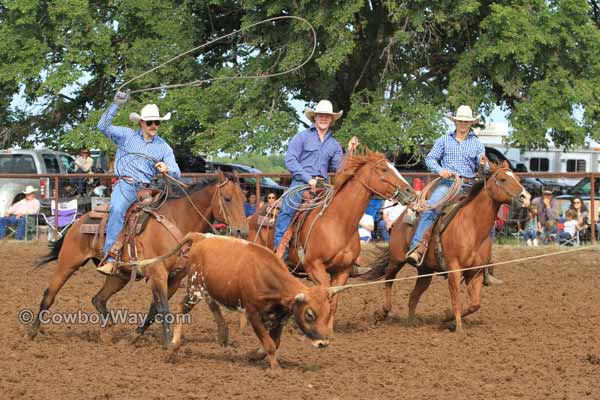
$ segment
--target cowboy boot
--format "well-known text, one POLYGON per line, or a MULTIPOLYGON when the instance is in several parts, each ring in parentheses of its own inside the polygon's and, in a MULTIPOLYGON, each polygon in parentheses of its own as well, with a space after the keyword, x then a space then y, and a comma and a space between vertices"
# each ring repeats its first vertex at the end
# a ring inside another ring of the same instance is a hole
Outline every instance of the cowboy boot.
POLYGON ((503 284, 503 281, 497 278, 493 275, 493 267, 488 267, 484 269, 484 285, 486 286, 490 286, 499 285, 503 284))
POLYGON ((116 270, 114 261, 108 261, 96 268, 96 271, 106 276, 111 276, 115 274, 116 270))
POLYGON ((423 259, 425 254, 427 250, 431 235, 432 227, 425 232, 422 240, 418 244, 418 245, 409 250, 409 251, 406 255, 406 262, 415 267, 419 267, 423 263, 423 259))

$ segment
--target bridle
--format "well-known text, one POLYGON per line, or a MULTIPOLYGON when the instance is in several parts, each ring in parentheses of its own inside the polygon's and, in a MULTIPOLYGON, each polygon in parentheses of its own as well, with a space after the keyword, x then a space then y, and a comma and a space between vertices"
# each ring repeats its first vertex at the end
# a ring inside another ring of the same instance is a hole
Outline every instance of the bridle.
POLYGON ((218 201, 219 212, 222 218, 222 222, 217 219, 216 213, 213 213, 215 220, 222 223, 226 225, 227 235, 232 236, 233 231, 230 223, 231 219, 224 205, 223 201, 222 188, 231 181, 227 178, 222 182, 217 184, 215 194, 213 195, 213 199, 211 203, 211 207, 216 198, 217 203, 218 201))
MULTIPOLYGON (((495 187, 511 199, 511 202, 518 201, 518 196, 523 192, 522 190, 516 193, 511 193, 509 190, 505 188, 503 184, 498 180, 497 175, 500 171, 505 170, 511 170, 507 168, 499 168, 493 173, 489 179, 495 186, 495 187)), ((488 185, 488 179, 483 179, 484 184, 484 188, 494 200, 494 194, 488 185)))
POLYGON ((381 181, 395 188, 393 194, 389 195, 385 195, 380 192, 372 187, 360 177, 357 180, 368 190, 375 194, 384 199, 397 201, 401 203, 404 198, 403 192, 401 190, 398 186, 385 177, 385 175, 379 172, 376 167, 379 163, 384 162, 389 162, 385 159, 381 159, 376 162, 370 166, 369 171, 369 181, 372 173, 375 171, 381 181))

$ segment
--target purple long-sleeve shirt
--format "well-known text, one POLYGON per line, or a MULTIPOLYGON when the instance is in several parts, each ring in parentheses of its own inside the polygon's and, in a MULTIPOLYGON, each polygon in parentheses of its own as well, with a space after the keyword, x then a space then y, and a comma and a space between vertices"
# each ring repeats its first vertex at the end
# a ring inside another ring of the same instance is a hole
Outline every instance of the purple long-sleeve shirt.
POLYGON ((328 178, 328 171, 337 171, 342 161, 343 153, 341 145, 333 138, 331 129, 327 133, 322 143, 316 128, 313 126, 296 134, 291 140, 289 144, 285 159, 286 168, 290 171, 294 180, 301 181, 307 183, 313 176, 320 176, 328 178))

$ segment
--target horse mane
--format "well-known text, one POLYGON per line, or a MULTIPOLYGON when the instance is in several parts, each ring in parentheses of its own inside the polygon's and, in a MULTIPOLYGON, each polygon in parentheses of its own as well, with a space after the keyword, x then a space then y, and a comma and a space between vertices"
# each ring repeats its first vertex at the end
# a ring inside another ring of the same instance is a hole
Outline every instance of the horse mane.
MULTIPOLYGON (((197 182, 190 186, 188 190, 187 189, 188 194, 196 193, 204 189, 209 186, 214 185, 218 180, 218 176, 212 176, 208 177, 204 177, 200 178, 197 182)), ((239 183, 239 179, 236 175, 232 173, 227 172, 223 173, 225 177, 235 183, 239 183)))
MULTIPOLYGON (((485 181, 483 180, 477 180, 469 192, 467 199, 465 200, 465 204, 470 202, 481 192, 484 187, 485 181)), ((483 179, 487 179, 488 177, 487 176, 483 179)))
POLYGON ((335 191, 339 191, 357 172, 362 166, 371 161, 376 162, 385 159, 385 155, 379 152, 371 151, 366 147, 365 154, 349 154, 344 161, 342 166, 335 176, 335 182, 334 187, 335 191))

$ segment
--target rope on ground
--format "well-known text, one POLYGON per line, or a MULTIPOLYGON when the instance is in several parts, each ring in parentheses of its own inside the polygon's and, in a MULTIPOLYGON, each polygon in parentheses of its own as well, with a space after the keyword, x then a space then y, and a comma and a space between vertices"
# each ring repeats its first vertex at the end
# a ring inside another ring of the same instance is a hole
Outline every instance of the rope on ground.
POLYGON ((552 256, 570 253, 585 250, 596 249, 600 249, 600 245, 592 245, 588 246, 583 246, 571 249, 549 253, 517 259, 492 263, 449 271, 435 272, 432 273, 398 278, 353 284, 347 285, 330 287, 333 289, 345 289, 372 285, 399 281, 412 280, 425 277, 430 277, 441 275, 445 275, 456 272, 462 272, 472 270, 481 269, 489 267, 521 262, 552 256))
POLYGON ((226 38, 248 30, 259 25, 279 20, 294 19, 300 21, 309 26, 313 39, 313 45, 310 54, 299 64, 291 68, 281 72, 273 73, 260 73, 249 76, 240 76, 218 77, 197 80, 185 83, 165 85, 134 90, 129 92, 131 94, 149 91, 170 89, 197 86, 214 81, 225 80, 256 79, 262 79, 285 75, 293 72, 301 68, 308 63, 316 51, 317 41, 317 35, 315 29, 306 19, 296 16, 278 16, 254 23, 219 37, 179 54, 164 62, 142 73, 127 81, 118 88, 118 91, 122 91, 122 89, 131 83, 148 74, 189 54, 206 47, 219 41, 226 38))

